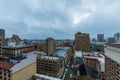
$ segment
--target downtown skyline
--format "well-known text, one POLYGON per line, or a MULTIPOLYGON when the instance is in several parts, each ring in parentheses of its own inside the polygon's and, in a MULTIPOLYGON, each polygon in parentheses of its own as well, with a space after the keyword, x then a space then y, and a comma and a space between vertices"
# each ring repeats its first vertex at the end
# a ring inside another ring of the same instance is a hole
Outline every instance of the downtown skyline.
POLYGON ((0 0, 0 28, 5 29, 6 33, 6 37, 11 37, 13 33, 14 34, 18 34, 21 38, 36 39, 44 39, 48 37, 52 37, 57 39, 61 39, 61 38, 65 39, 69 38, 70 39, 74 39, 74 34, 79 31, 85 33, 89 33, 91 38, 96 38, 97 36, 97 34, 101 34, 104 33, 106 38, 114 35, 114 33, 119 32, 120 26, 119 20, 120 20, 119 14, 120 12, 119 10, 120 6, 120 1, 118 0, 103 0, 105 1, 97 0, 98 1, 94 0, 89 1, 87 0, 59 0, 61 1, 55 0, 51 1, 47 0, 21 0, 23 1, 12 0, 8 2, 8 0, 0 0))

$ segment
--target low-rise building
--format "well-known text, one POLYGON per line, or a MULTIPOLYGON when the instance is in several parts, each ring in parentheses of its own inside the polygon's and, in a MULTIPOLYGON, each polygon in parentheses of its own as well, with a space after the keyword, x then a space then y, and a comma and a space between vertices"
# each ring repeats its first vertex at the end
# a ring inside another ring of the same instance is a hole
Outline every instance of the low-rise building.
MULTIPOLYGON (((0 80, 27 80, 31 78, 33 74, 34 76, 36 73, 36 52, 34 51, 28 50, 30 49, 24 49, 28 52, 22 52, 21 55, 22 56, 9 58, 12 56, 9 57, 9 55, 5 56, 4 57, 0 59, 0 80)), ((22 47, 20 48, 19 46, 20 49, 24 47, 22 47)), ((13 54, 11 53, 10 53, 11 55, 13 54)))

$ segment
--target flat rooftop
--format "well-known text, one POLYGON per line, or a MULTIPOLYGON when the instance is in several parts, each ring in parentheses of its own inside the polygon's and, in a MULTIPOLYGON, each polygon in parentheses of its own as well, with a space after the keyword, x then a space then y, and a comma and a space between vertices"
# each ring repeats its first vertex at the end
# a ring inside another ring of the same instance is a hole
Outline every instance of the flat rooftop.
POLYGON ((25 56, 26 56, 26 58, 21 60, 11 59, 12 58, 7 59, 7 57, 5 60, 1 60, 0 63, 0 68, 6 69, 12 71, 10 72, 14 73, 28 66, 29 65, 30 65, 36 62, 36 58, 37 54, 36 55, 35 51, 31 52, 30 52, 26 54, 22 54, 25 56))
POLYGON ((63 58, 56 57, 50 56, 42 56, 40 59, 53 60, 57 61, 63 59, 63 58))
POLYGON ((120 48, 112 46, 107 46, 105 49, 105 55, 107 56, 118 63, 120 63, 120 48))
POLYGON ((41 74, 36 74, 35 76, 36 80, 60 80, 62 79, 52 77, 50 76, 45 75, 41 74))

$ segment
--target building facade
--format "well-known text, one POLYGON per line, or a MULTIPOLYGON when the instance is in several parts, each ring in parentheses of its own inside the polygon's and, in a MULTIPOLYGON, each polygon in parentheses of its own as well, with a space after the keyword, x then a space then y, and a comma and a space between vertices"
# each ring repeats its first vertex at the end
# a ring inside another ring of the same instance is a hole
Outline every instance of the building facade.
POLYGON ((2 38, 0 36, 0 57, 2 57, 2 38))
POLYGON ((104 42, 104 34, 97 34, 97 41, 100 42, 104 42))
POLYGON ((5 30, 4 29, 0 29, 0 36, 2 40, 2 46, 4 46, 5 40, 5 30))
POLYGON ((47 38, 44 43, 40 44, 41 51, 45 52, 45 54, 46 52, 48 56, 52 55, 55 51, 56 49, 55 42, 53 38, 47 38))
POLYGON ((19 47, 21 46, 12 47, 7 46, 3 47, 3 48, 2 52, 3 50, 3 55, 4 57, 8 56, 12 58, 15 58, 19 56, 20 58, 20 56, 23 57, 21 56, 23 53, 27 53, 35 50, 35 47, 33 46, 25 46, 19 47))
POLYGON ((56 77, 60 78, 61 77, 64 70, 64 60, 58 57, 46 56, 39 56, 39 53, 38 55, 39 57, 37 59, 37 72, 38 74, 42 74, 54 77, 56 77))
POLYGON ((109 43, 114 43, 115 42, 115 38, 113 37, 109 37, 108 40, 109 43))
POLYGON ((81 51, 86 52, 90 51, 90 39, 89 34, 79 32, 75 34, 75 50, 77 51, 81 51))
POLYGON ((119 54, 120 51, 120 47, 119 49, 120 46, 117 45, 117 46, 113 44, 111 45, 107 45, 107 47, 105 49, 105 80, 120 80, 120 52, 119 54))
POLYGON ((114 37, 116 42, 120 41, 120 33, 118 32, 114 34, 114 37))

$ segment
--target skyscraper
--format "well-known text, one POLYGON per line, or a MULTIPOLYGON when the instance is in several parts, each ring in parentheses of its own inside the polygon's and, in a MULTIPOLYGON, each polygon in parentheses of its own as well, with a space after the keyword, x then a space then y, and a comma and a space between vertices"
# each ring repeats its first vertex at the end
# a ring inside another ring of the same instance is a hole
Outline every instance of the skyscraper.
POLYGON ((2 47, 4 45, 5 41, 5 30, 4 29, 0 29, 0 35, 2 43, 2 47))
POLYGON ((118 32, 114 34, 114 37, 116 42, 120 41, 120 33, 118 32))
POLYGON ((47 38, 43 44, 41 44, 41 51, 45 52, 48 56, 53 54, 56 48, 55 47, 55 42, 53 38, 47 38))
POLYGON ((89 34, 78 32, 75 34, 75 50, 77 51, 81 51, 86 52, 90 51, 90 39, 89 34))
POLYGON ((2 57, 2 38, 0 36, 0 57, 2 57))
POLYGON ((100 42, 104 42, 104 34, 97 34, 97 41, 100 42))

